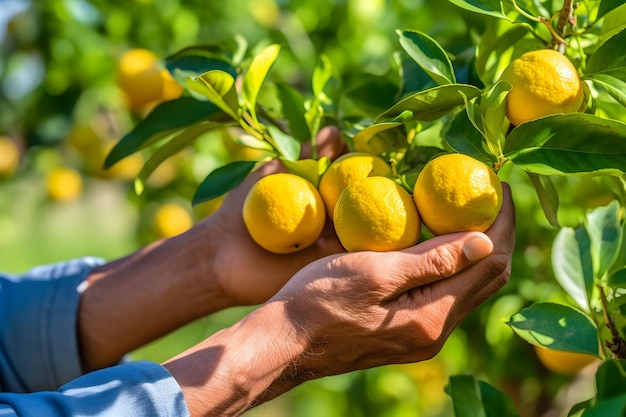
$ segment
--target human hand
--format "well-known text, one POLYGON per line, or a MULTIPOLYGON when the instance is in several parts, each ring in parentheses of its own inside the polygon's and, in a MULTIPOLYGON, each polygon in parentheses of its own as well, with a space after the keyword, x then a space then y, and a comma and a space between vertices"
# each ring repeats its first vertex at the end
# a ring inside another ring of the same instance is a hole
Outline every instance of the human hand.
POLYGON ((508 281, 514 244, 514 210, 509 187, 505 184, 503 205, 497 220, 486 233, 468 232, 439 236, 407 249, 394 252, 358 252, 326 256, 304 267, 273 297, 253 312, 234 325, 221 331, 164 364, 181 386, 192 416, 234 416, 275 397, 308 380, 389 364, 414 362, 429 359, 437 354, 452 331, 470 312, 492 295, 508 281))
MULTIPOLYGON (((273 254, 258 246, 251 238, 243 222, 242 213, 243 202, 251 186, 263 176, 285 170, 280 161, 274 160, 265 164, 253 172, 243 183, 228 194, 219 210, 196 227, 203 233, 210 234, 219 239, 212 239, 208 250, 212 251, 212 273, 216 278, 231 305, 246 305, 262 303, 277 292, 292 275, 305 265, 324 256, 344 251, 329 221, 320 238, 313 245, 298 252, 286 255, 273 254)), ((333 126, 328 126, 320 130, 317 139, 318 155, 335 159, 340 153, 345 145, 338 129, 333 126)))

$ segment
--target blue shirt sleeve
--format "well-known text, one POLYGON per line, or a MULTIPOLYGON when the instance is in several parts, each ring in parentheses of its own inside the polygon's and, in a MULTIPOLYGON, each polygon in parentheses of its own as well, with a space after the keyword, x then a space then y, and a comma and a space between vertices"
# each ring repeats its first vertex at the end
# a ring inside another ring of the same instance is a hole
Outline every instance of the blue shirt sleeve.
POLYGON ((78 305, 82 286, 93 267, 105 263, 101 258, 81 258, 65 262, 37 267, 23 274, 17 275, 0 274, 0 391, 21 392, 29 392, 47 390, 55 390, 63 384, 82 375, 76 328, 78 305))
POLYGON ((87 374, 63 386, 57 392, 42 392, 25 394, 7 393, 0 394, 0 417, 62 417, 185 417, 190 416, 178 385, 165 368, 155 363, 143 361, 119 365, 87 374))

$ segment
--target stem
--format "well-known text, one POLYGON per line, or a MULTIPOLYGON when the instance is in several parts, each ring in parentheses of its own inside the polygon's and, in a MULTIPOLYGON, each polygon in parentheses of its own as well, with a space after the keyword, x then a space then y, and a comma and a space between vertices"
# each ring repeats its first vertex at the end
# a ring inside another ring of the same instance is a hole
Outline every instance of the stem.
POLYGON ((563 52, 564 46, 567 45, 563 38, 565 35, 565 30, 568 23, 572 20, 574 8, 574 0, 564 0, 562 9, 561 9, 555 31, 557 36, 553 36, 551 47, 559 52, 563 52))
POLYGON ((617 359, 626 359, 626 341, 622 338, 617 329, 614 321, 612 317, 608 311, 608 303, 604 289, 602 286, 598 286, 606 323, 606 324, 610 331, 612 336, 612 340, 606 341, 606 345, 617 359))

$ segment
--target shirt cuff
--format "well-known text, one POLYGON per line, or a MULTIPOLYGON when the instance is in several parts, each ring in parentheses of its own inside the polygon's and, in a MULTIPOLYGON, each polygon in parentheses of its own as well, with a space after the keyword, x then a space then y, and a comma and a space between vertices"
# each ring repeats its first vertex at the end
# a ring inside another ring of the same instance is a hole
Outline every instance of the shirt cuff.
POLYGON ((104 260, 97 258, 81 258, 75 260, 34 268, 24 274, 16 276, 0 275, 0 376, 3 391, 27 392, 57 389, 61 385, 83 374, 79 352, 76 328, 78 307, 82 285, 92 269, 96 266, 103 264, 104 260))

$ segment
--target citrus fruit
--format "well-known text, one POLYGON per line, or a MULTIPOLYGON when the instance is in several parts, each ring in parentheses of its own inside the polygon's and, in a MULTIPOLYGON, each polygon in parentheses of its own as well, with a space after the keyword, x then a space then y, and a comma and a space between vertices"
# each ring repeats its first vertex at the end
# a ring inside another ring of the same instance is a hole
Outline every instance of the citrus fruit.
POLYGON ((158 208, 155 214, 154 222, 157 235, 161 238, 166 238, 178 235, 191 228, 193 223, 189 212, 183 207, 174 203, 166 203, 158 208))
POLYGON ((502 203, 502 185, 494 171, 483 163, 467 155, 455 153, 438 156, 426 164, 420 173, 414 187, 413 197, 419 213, 424 224, 433 234, 438 235, 464 231, 479 231, 483 232, 489 228, 499 213, 502 203))
POLYGON ((0 178, 8 177, 14 173, 17 168, 19 164, 19 151, 17 146, 11 139, 4 137, 0 137, 0 178))
POLYGON ((62 167, 51 170, 46 177, 46 190, 49 197, 53 200, 60 202, 68 202, 76 199, 81 194, 83 187, 82 177, 78 172, 70 168, 62 167))
POLYGON ((364 250, 381 251, 399 250, 416 244, 419 240, 421 223, 418 212, 409 193, 390 178, 377 176, 365 178, 348 185, 341 194, 336 205, 333 219, 336 233, 345 249, 351 252, 364 250))
POLYGON ((126 51, 120 58, 118 64, 118 84, 121 90, 125 93, 130 107, 136 109, 156 101, 162 97, 163 93, 163 76, 156 55, 149 50, 137 48, 126 51))
POLYGON ((509 81, 512 85, 512 89, 507 96, 507 117, 513 125, 518 125, 531 120, 557 113, 570 113, 584 110, 584 88, 583 83, 575 67, 562 53, 549 49, 542 49, 525 53, 512 61, 502 74, 501 80, 509 81))
POLYGON ((557 350, 551 349, 541 346, 534 346, 535 351, 539 360, 546 368, 552 372, 564 375, 574 375, 580 371, 585 367, 598 360, 598 358, 590 354, 557 350))
POLYGON ((390 177, 392 174, 392 170, 385 160, 378 156, 371 154, 359 152, 351 152, 343 155, 333 161, 321 178, 319 185, 319 190, 325 204, 327 212, 332 219, 336 203, 341 193, 349 184, 370 176, 381 176, 390 177))
POLYGON ((282 254, 294 252, 305 248, 313 244, 319 237, 325 224, 326 214, 323 201, 317 189, 307 180, 297 175, 288 173, 276 173, 264 177, 254 184, 245 198, 243 208, 243 219, 246 227, 251 237, 258 245, 271 252, 282 254))
POLYGON ((175 80, 167 69, 161 69, 162 86, 162 95, 159 101, 165 101, 172 100, 177 98, 181 95, 183 91, 183 87, 175 80))

